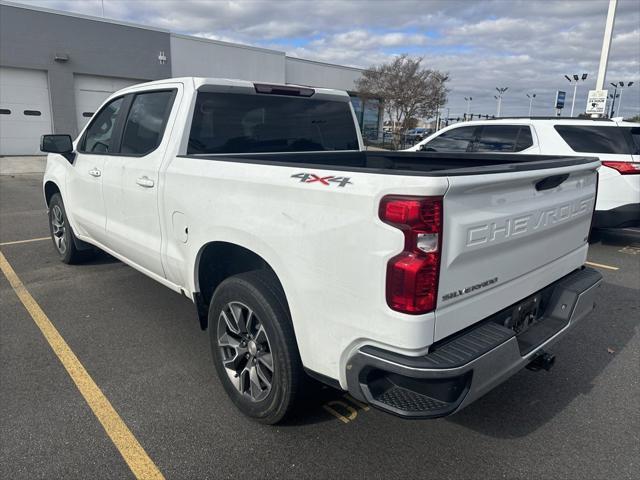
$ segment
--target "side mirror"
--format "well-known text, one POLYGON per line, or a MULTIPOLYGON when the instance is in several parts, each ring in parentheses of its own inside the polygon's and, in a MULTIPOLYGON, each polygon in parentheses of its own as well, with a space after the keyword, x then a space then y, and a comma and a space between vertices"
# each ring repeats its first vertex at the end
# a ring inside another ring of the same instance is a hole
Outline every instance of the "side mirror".
POLYGON ((75 154, 73 151, 73 146, 71 136, 64 134, 50 134, 41 136, 40 149, 42 152, 49 153, 55 153, 60 154, 66 158, 72 164, 75 158, 75 154))

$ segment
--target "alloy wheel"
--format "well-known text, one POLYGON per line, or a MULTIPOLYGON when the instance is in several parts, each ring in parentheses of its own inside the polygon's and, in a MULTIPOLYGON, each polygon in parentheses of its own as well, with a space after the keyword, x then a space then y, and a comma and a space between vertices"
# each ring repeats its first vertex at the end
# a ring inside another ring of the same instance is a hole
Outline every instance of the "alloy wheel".
POLYGON ((52 230, 52 235, 55 246, 61 255, 64 255, 67 249, 66 238, 66 227, 63 213, 61 207, 55 204, 52 208, 51 222, 52 230))
POLYGON ((217 333, 218 345, 225 370, 235 388, 243 395, 255 402, 260 401, 267 397, 271 389, 274 375, 274 366, 272 353, 268 337, 263 325, 257 315, 247 306, 239 302, 230 302, 222 310, 218 318, 217 333))

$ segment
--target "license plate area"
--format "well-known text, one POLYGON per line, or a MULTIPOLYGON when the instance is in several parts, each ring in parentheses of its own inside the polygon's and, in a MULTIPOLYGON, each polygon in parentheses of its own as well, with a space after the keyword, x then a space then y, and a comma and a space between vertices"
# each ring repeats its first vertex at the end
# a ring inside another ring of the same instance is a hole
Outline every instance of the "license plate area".
POLYGON ((504 317, 503 324, 506 328, 513 330, 518 337, 542 319, 544 311, 544 303, 542 293, 537 293, 520 302, 512 307, 510 312, 504 317))

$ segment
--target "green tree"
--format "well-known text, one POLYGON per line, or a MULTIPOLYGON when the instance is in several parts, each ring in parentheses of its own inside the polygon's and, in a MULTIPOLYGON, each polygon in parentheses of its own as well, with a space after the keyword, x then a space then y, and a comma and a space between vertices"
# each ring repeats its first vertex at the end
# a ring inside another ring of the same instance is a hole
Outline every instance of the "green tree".
POLYGON ((422 68, 423 57, 411 58, 407 54, 403 54, 386 63, 368 68, 356 83, 356 87, 360 95, 366 98, 381 98, 386 117, 390 119, 394 127, 394 133, 404 132, 415 118, 431 118, 446 103, 448 91, 445 84, 449 79, 448 75, 436 70, 422 68))

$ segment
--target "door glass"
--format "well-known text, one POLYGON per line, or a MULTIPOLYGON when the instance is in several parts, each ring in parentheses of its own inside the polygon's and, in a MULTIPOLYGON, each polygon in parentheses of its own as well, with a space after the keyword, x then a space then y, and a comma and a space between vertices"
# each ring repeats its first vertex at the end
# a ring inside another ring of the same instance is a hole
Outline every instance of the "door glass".
POLYGON ((92 153, 106 153, 110 152, 112 137, 117 118, 123 101, 122 97, 112 101, 103 108, 97 115, 91 123, 86 132, 83 145, 80 151, 92 153))
POLYGON ((121 151, 124 154, 145 155, 156 149, 162 139, 165 123, 170 111, 173 95, 173 91, 159 91, 139 94, 133 100, 124 129, 121 151))
POLYGON ((479 152, 513 152, 520 127, 516 125, 488 125, 482 127, 480 136, 474 148, 474 151, 479 152))
POLYGON ((526 126, 522 126, 518 135, 518 139, 517 139, 515 151, 518 152, 526 149, 533 146, 533 140, 530 127, 526 126))
POLYGON ((475 126, 471 126, 469 127, 465 127, 455 128, 443 133, 422 146, 422 151, 443 152, 466 152, 469 144, 474 138, 475 126))

